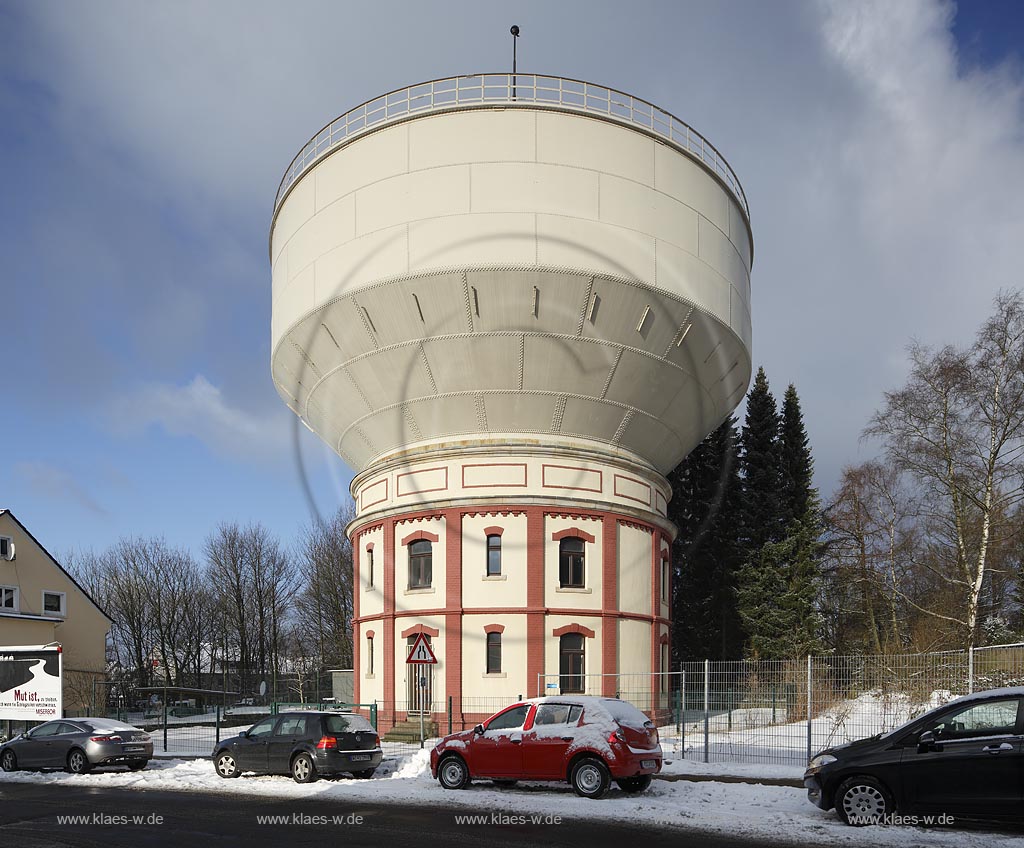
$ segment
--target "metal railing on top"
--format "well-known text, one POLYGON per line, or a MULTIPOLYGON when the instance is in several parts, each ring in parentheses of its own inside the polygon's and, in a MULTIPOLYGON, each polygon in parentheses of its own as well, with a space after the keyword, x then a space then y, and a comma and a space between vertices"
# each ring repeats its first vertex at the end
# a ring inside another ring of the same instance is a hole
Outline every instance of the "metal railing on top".
POLYGON ((370 100, 338 117, 315 134, 290 163, 279 185, 274 206, 275 215, 289 189, 308 168, 335 148, 374 128, 421 113, 503 104, 519 104, 596 114, 650 131, 700 162, 726 185, 738 202, 749 222, 749 207, 740 181, 725 159, 709 141, 687 124, 666 111, 644 100, 614 89, 578 80, 535 74, 489 73, 433 80, 393 91, 370 100))

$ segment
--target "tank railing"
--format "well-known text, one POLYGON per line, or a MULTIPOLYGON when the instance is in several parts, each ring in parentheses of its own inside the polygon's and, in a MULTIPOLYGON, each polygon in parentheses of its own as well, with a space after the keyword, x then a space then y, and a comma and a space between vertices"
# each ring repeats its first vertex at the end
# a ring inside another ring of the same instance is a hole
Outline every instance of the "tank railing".
POLYGON ((381 125, 421 113, 499 104, 521 103, 604 115, 612 119, 639 126, 665 139, 710 169, 729 188, 749 221, 749 209, 743 188, 731 167, 713 145, 694 129, 671 114, 637 97, 593 83, 545 75, 500 73, 447 78, 417 84, 379 96, 338 117, 318 132, 293 159, 281 181, 275 200, 275 213, 290 188, 309 167, 337 146, 381 125))

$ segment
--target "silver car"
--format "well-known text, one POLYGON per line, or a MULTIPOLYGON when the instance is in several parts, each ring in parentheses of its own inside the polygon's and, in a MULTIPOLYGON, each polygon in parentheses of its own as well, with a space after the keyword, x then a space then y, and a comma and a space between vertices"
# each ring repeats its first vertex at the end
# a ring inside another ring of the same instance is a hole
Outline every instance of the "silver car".
POLYGON ((153 744, 150 736, 144 731, 115 720, 88 717, 51 721, 35 727, 0 746, 0 768, 7 773, 22 768, 62 768, 74 773, 84 773, 99 765, 124 765, 133 770, 144 769, 153 753, 153 744))

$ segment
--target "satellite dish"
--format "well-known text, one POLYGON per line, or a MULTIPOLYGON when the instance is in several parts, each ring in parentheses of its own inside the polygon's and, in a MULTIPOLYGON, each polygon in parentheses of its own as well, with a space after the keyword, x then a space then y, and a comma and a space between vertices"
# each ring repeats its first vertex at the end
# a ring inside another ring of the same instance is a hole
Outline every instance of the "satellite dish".
POLYGON ((259 691, 260 696, 265 696, 267 691, 267 684, 265 680, 260 682, 259 691))

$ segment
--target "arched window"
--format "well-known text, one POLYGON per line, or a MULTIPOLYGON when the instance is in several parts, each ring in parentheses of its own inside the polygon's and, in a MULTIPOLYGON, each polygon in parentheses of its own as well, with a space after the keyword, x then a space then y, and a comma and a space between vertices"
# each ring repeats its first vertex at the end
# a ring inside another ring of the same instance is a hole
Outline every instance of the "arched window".
POLYGON ((584 636, 578 632, 561 635, 559 644, 560 666, 560 690, 562 694, 577 693, 582 694, 585 690, 584 682, 585 666, 585 648, 584 636))
POLYGON ((501 535, 487 535, 487 576, 497 576, 501 575, 501 535))
POLYGON ((427 540, 418 540, 409 544, 408 548, 409 562, 409 580, 408 585, 409 589, 422 588, 429 588, 432 584, 432 543, 427 540))
POLYGON ((486 670, 486 674, 497 674, 501 673, 501 634, 497 632, 487 633, 487 647, 486 670))
POLYGON ((366 549, 368 576, 368 588, 373 588, 375 580, 374 569, 374 551, 372 547, 366 549))
POLYGON ((581 588, 585 586, 585 543, 583 539, 578 537, 565 537, 559 541, 559 568, 560 588, 581 588))
POLYGON ((372 677, 374 674, 374 640, 373 636, 367 636, 367 670, 366 675, 372 677))

